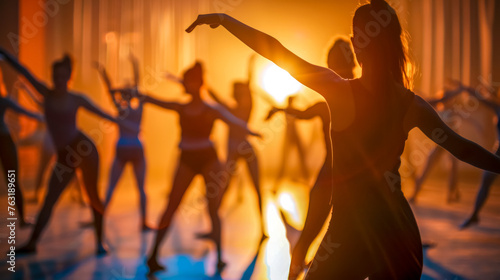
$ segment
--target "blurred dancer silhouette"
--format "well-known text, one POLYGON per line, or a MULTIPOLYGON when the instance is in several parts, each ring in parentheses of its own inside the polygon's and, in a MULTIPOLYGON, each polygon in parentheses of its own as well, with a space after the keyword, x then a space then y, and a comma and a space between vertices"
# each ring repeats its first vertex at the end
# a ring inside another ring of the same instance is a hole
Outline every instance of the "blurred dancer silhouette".
POLYGON ((131 132, 130 130, 120 128, 120 137, 116 144, 115 158, 113 162, 104 204, 105 209, 108 206, 115 188, 127 163, 131 163, 133 167, 136 182, 139 192, 141 220, 141 228, 143 232, 150 229, 146 223, 146 196, 144 188, 146 164, 142 142, 139 137, 140 127, 143 110, 143 100, 137 97, 139 93, 138 86, 140 80, 139 71, 139 66, 136 58, 131 53, 130 58, 133 67, 134 83, 132 87, 121 89, 117 89, 113 88, 104 66, 97 63, 96 66, 106 86, 108 92, 119 114, 119 118, 127 121, 136 127, 136 131, 131 132), (132 103, 133 99, 137 100, 137 106, 135 109, 132 103))
MULTIPOLYGON (((487 199, 492 185, 498 176, 498 174, 486 171, 485 171, 482 176, 479 190, 477 194, 472 214, 460 225, 460 228, 464 229, 472 225, 479 223, 479 214, 487 199)), ((469 87, 466 87, 467 92, 479 100, 483 104, 495 112, 496 118, 497 138, 498 136, 497 145, 497 149, 495 154, 500 156, 500 104, 490 98, 485 98, 480 91, 469 87)))
MULTIPOLYGON (((90 199, 94 220, 94 225, 96 232, 96 255, 106 254, 102 239, 102 215, 104 208, 99 198, 97 189, 99 165, 99 157, 97 149, 92 141, 76 127, 76 116, 78 109, 82 107, 99 116, 114 122, 121 123, 95 106, 89 99, 82 95, 68 90, 68 83, 71 77, 72 69, 71 59, 67 55, 52 64, 53 89, 48 87, 38 79, 12 55, 0 47, 0 54, 5 56, 7 62, 16 70, 25 77, 28 81, 44 99, 44 110, 47 127, 57 151, 57 161, 51 175, 46 196, 30 238, 26 245, 15 251, 19 254, 36 253, 36 244, 42 232, 49 220, 54 206, 63 191, 74 176, 77 169, 81 170, 85 188, 90 199)), ((124 123, 130 130, 135 129, 131 126, 124 123)))
MULTIPOLYGON (((35 132, 25 138, 19 140, 18 144, 22 146, 29 145, 39 145, 39 159, 35 177, 35 190, 33 200, 36 204, 39 202, 40 193, 44 184, 44 177, 45 173, 52 169, 53 165, 52 161, 55 162, 56 152, 49 133, 47 129, 45 121, 40 121, 35 132)), ((85 206, 85 204, 81 190, 82 187, 80 183, 81 177, 78 172, 74 178, 76 194, 72 196, 74 200, 78 202, 83 206, 85 206)), ((43 101, 40 100, 22 80, 17 85, 26 92, 41 111, 43 112, 43 101)))
MULTIPOLYGON (((298 162, 300 167, 301 177, 306 183, 309 178, 309 171, 307 165, 305 149, 302 140, 301 140, 297 129, 295 117, 289 114, 285 114, 286 127, 283 142, 280 163, 280 167, 276 177, 276 181, 273 188, 273 192, 277 191, 279 182, 285 175, 285 170, 288 165, 289 161, 289 157, 292 149, 296 148, 298 155, 298 162)), ((288 96, 288 107, 291 108, 293 107, 293 102, 296 96, 288 96)), ((268 119, 274 114, 270 112, 267 119, 268 119)))
POLYGON ((354 80, 345 80, 332 70, 308 63, 287 49, 276 39, 248 26, 225 14, 200 15, 186 31, 191 32, 196 26, 205 24, 215 28, 221 25, 248 46, 287 71, 298 81, 321 94, 329 105, 332 123, 333 161, 333 185, 335 189, 319 203, 328 205, 331 200, 334 209, 329 228, 305 279, 416 279, 420 279, 422 271, 422 247, 418 227, 410 207, 401 190, 401 179, 399 174, 400 160, 409 131, 417 127, 433 140, 448 150, 458 158, 480 168, 500 173, 500 159, 480 146, 461 137, 446 125, 430 105, 407 89, 412 87, 412 77, 404 34, 394 9, 383 0, 374 0, 370 3, 358 7, 353 18, 353 33, 352 40, 357 60, 362 67, 362 77, 354 80), (375 37, 371 31, 368 36, 364 31, 372 29, 376 23, 378 32, 375 37))
MULTIPOLYGON (((455 122, 457 115, 454 111, 454 105, 457 103, 454 101, 455 97, 463 91, 463 87, 459 87, 453 90, 446 90, 441 98, 426 100, 429 104, 437 108, 439 114, 445 123, 453 129, 458 129, 457 125, 455 122)), ((415 191, 409 201, 413 203, 416 202, 417 197, 420 192, 424 182, 433 166, 446 151, 438 145, 433 149, 429 155, 421 175, 415 180, 415 191)), ((453 155, 448 154, 451 166, 450 170, 448 188, 448 196, 447 201, 448 203, 460 201, 460 193, 457 186, 458 168, 458 160, 453 155)))
POLYGON ((248 134, 257 135, 249 130, 245 122, 237 118, 223 108, 210 106, 203 101, 200 94, 203 84, 203 71, 201 63, 197 63, 184 73, 182 82, 186 93, 191 96, 190 102, 185 104, 161 101, 148 96, 141 96, 144 102, 148 102, 164 108, 176 111, 179 115, 179 122, 181 129, 181 141, 179 145, 181 151, 180 160, 174 178, 166 209, 163 214, 159 223, 158 230, 153 248, 147 262, 150 275, 166 268, 158 263, 158 250, 167 233, 174 214, 179 206, 184 194, 195 176, 201 173, 205 182, 209 213, 212 225, 212 232, 210 238, 215 242, 218 257, 217 268, 218 273, 226 266, 222 259, 221 244, 221 225, 218 213, 223 187, 227 185, 226 180, 227 174, 219 160, 210 137, 214 121, 220 119, 229 124, 238 126, 248 134))
MULTIPOLYGON (((230 125, 227 150, 227 158, 225 166, 228 176, 226 184, 223 189, 222 199, 230 184, 237 167, 237 163, 239 159, 244 160, 250 174, 257 196, 260 215, 261 227, 262 232, 264 232, 264 228, 262 210, 262 200, 258 160, 256 153, 252 145, 247 139, 247 131, 236 125, 230 125)), ((250 86, 252 82, 252 73, 255 56, 254 54, 250 59, 248 67, 248 78, 246 82, 235 82, 233 85, 233 97, 236 102, 236 106, 232 107, 218 97, 213 91, 209 91, 210 96, 219 104, 223 106, 226 110, 238 118, 248 123, 253 107, 252 92, 250 86)), ((202 234, 198 237, 205 237, 210 236, 210 234, 202 234)))
POLYGON ((1 69, 0 72, 0 88, 1 93, 0 98, 0 162, 2 167, 3 175, 5 179, 6 187, 10 189, 12 185, 15 192, 13 196, 10 196, 11 192, 9 190, 8 202, 9 206, 13 206, 17 211, 17 218, 18 216, 20 226, 23 227, 27 225, 24 214, 24 203, 23 194, 20 185, 21 178, 19 171, 19 166, 16 146, 12 138, 5 120, 5 114, 7 110, 11 110, 15 112, 38 120, 43 122, 43 117, 36 113, 30 111, 4 96, 6 94, 1 69))

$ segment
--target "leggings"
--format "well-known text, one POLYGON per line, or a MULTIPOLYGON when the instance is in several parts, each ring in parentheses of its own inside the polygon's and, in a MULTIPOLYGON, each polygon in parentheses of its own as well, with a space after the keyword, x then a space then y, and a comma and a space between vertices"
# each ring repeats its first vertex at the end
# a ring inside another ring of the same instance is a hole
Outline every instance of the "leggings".
POLYGON ((24 224, 24 214, 23 197, 22 192, 20 186, 20 179, 18 167, 18 163, 17 150, 15 145, 10 135, 8 134, 0 134, 0 157, 3 174, 5 178, 6 182, 6 186, 8 186, 8 179, 7 175, 9 170, 13 170, 16 172, 15 193, 15 204, 21 224, 24 224))

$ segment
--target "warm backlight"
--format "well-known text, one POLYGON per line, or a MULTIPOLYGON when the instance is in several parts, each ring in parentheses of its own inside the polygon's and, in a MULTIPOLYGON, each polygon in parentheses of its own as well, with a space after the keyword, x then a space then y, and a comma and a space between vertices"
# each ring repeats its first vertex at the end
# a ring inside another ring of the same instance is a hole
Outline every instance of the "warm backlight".
POLYGON ((261 87, 269 94, 279 103, 282 103, 287 97, 296 93, 301 89, 302 85, 296 80, 286 71, 280 68, 273 63, 270 63, 263 71, 261 77, 261 87))

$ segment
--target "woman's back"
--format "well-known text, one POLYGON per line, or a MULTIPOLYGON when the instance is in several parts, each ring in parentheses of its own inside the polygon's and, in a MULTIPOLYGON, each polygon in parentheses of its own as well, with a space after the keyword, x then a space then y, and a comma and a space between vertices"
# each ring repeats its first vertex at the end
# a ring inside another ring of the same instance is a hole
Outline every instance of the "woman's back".
POLYGON ((393 185, 394 180, 399 178, 400 157, 403 151, 408 132, 403 128, 403 121, 414 96, 410 91, 395 88, 387 92, 373 92, 365 88, 359 79, 349 81, 352 91, 354 106, 354 118, 352 122, 347 128, 340 131, 332 131, 334 167, 334 193, 342 186, 349 185, 349 192, 354 191, 350 183, 364 181, 358 186, 365 188, 387 188, 383 191, 401 188, 399 184, 393 185))

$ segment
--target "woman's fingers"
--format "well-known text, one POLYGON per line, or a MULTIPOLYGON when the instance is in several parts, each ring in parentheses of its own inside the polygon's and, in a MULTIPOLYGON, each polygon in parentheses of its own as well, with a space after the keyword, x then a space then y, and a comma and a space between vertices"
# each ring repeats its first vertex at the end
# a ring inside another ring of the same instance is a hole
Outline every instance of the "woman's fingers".
POLYGON ((206 24, 210 26, 212 29, 217 28, 220 24, 222 19, 220 14, 207 14, 205 15, 198 15, 197 19, 186 29, 186 32, 189 33, 193 31, 198 25, 206 24))
POLYGON ((185 31, 188 33, 190 33, 197 27, 195 26, 199 25, 198 20, 199 19, 195 20, 185 31))

